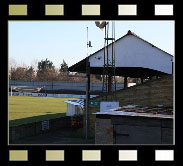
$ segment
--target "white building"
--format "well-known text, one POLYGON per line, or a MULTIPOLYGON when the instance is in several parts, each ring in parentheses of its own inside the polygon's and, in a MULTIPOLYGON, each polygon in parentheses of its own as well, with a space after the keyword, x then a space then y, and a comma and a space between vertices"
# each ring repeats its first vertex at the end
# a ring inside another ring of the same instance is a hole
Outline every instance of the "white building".
MULTIPOLYGON (((128 33, 122 37, 115 41, 115 58, 116 76, 120 76, 136 78, 143 78, 151 76, 157 76, 167 74, 172 74, 173 56, 157 47, 145 40, 141 38, 135 34, 130 31, 128 31, 128 33)), ((104 49, 102 48, 93 54, 89 56, 90 68, 90 72, 94 74, 102 74, 102 70, 104 63, 104 49)), ((69 68, 70 71, 83 72, 87 71, 86 70, 86 59, 83 59, 83 60, 77 63, 69 68)), ((112 44, 108 44, 108 49, 109 65, 112 61, 112 44)), ((157 39, 158 41, 158 36, 157 39)))

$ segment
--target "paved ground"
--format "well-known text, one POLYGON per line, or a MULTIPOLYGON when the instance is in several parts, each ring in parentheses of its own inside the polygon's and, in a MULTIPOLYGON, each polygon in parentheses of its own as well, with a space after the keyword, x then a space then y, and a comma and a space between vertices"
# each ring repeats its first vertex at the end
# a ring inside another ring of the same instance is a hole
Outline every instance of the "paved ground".
POLYGON ((95 144, 95 140, 93 139, 87 139, 83 138, 80 136, 78 135, 81 135, 82 129, 74 130, 76 131, 68 130, 62 130, 64 129, 55 131, 40 135, 36 136, 30 137, 23 139, 15 141, 13 144, 95 144))

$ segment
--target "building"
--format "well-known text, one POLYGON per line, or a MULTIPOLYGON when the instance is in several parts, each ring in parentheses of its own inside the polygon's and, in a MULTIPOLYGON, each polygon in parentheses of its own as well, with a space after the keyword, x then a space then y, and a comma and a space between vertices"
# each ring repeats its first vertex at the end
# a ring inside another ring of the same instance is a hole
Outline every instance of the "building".
MULTIPOLYGON (((115 92, 115 100, 119 101, 119 106, 130 105, 128 104, 134 105, 149 106, 154 107, 152 106, 162 105, 166 106, 173 107, 173 76, 172 78, 173 70, 173 56, 157 47, 145 40, 128 30, 128 33, 122 37, 115 41, 115 76, 121 76, 125 77, 126 82, 128 77, 135 78, 141 78, 141 80, 146 78, 150 79, 148 82, 140 85, 135 86, 120 90, 115 92), (162 77, 155 80, 151 80, 153 76, 162 77)), ((104 58, 104 47, 88 57, 88 60, 90 64, 90 74, 103 74, 104 58)), ((100 111, 100 104, 96 105, 89 104, 88 123, 88 137, 95 137, 95 131, 96 117, 93 113, 100 111)), ((69 68, 70 71, 75 72, 81 72, 85 73, 86 69, 87 57, 81 61, 75 64, 69 68)), ((109 54, 108 57, 110 63, 112 60, 112 44, 109 44, 108 49, 109 54)), ((105 99, 101 96, 92 99, 93 103, 99 103, 105 99)), ((108 93, 107 101, 114 100, 113 93, 108 93)), ((124 82, 125 86, 128 84, 124 82)), ((83 121, 85 124, 85 119, 83 121)), ((83 117, 85 118, 85 114, 83 117)))
MULTIPOLYGON (((155 76, 159 76, 168 74, 172 74, 173 56, 170 54, 164 51, 138 36, 130 31, 128 31, 128 33, 122 37, 115 41, 115 58, 116 76, 120 76, 136 78, 145 78, 155 76)), ((102 48, 89 56, 90 68, 90 73, 93 74, 103 74, 104 56, 104 48, 102 48)), ((85 73, 86 71, 86 58, 81 61, 77 63, 70 67, 69 66, 69 71, 77 72, 81 72, 85 73)), ((109 62, 111 62, 112 46, 112 44, 109 44, 108 48, 108 52, 109 62)))

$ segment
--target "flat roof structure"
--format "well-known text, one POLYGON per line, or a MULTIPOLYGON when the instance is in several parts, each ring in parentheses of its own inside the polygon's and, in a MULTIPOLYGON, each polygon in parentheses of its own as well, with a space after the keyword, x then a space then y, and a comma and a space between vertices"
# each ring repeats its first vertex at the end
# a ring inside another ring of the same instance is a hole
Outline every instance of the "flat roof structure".
POLYGON ((80 106, 82 109, 84 106, 84 100, 67 100, 63 102, 76 106, 80 106))
POLYGON ((157 118, 168 118, 173 119, 173 108, 161 107, 148 107, 136 106, 133 108, 122 106, 124 107, 120 107, 108 110, 101 112, 97 112, 92 114, 100 115, 123 116, 129 116, 140 117, 157 118))
MULTIPOLYGON (((115 68, 116 66, 115 74, 116 76, 120 76, 136 78, 144 78, 154 76, 159 76, 168 74, 172 74, 173 62, 173 56, 157 47, 133 33, 129 30, 127 34, 115 41, 115 68)), ((103 73, 104 59, 104 48, 102 48, 89 56, 90 68, 90 73, 93 74, 98 74, 102 75, 103 73)), ((69 67, 69 71, 74 72, 78 72, 85 73, 86 71, 86 62, 87 58, 86 58, 69 67)), ((108 44, 108 54, 109 64, 112 63, 112 44, 108 44)))

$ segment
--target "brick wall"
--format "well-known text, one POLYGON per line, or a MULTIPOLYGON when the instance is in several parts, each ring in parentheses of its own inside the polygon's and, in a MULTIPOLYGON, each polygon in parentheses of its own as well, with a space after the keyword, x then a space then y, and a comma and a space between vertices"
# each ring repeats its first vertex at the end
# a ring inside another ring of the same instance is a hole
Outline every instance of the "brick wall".
MULTIPOLYGON (((173 75, 169 75, 155 80, 151 80, 139 85, 120 90, 116 92, 117 101, 119 101, 119 105, 122 106, 131 104, 134 105, 151 106, 155 106, 159 104, 166 106, 173 106, 173 75)), ((95 123, 96 117, 92 113, 98 112, 100 110, 100 106, 94 106, 90 105, 89 108, 88 127, 88 137, 94 137, 95 135, 95 123)), ((97 101, 102 101, 102 97, 97 97, 92 99, 92 100, 97 101)), ((113 95, 109 93, 108 98, 108 100, 111 100, 113 95)), ((84 133, 85 131, 85 113, 83 118, 84 122, 84 133)))
POLYGON ((49 129, 45 130, 42 130, 42 121, 38 122, 31 123, 27 124, 17 125, 19 126, 13 126, 9 128, 9 142, 10 144, 19 139, 25 138, 27 137, 34 136, 48 132, 60 129, 71 128, 71 118, 67 116, 66 116, 64 117, 63 117, 55 119, 50 119, 49 122, 49 129))
POLYGON ((95 144, 113 144, 113 126, 111 122, 111 121, 110 117, 109 119, 96 118, 95 129, 95 144))
POLYGON ((116 115, 117 116, 111 115, 97 115, 96 121, 95 142, 97 144, 173 144, 173 118, 169 118, 143 117, 126 116, 116 115))

